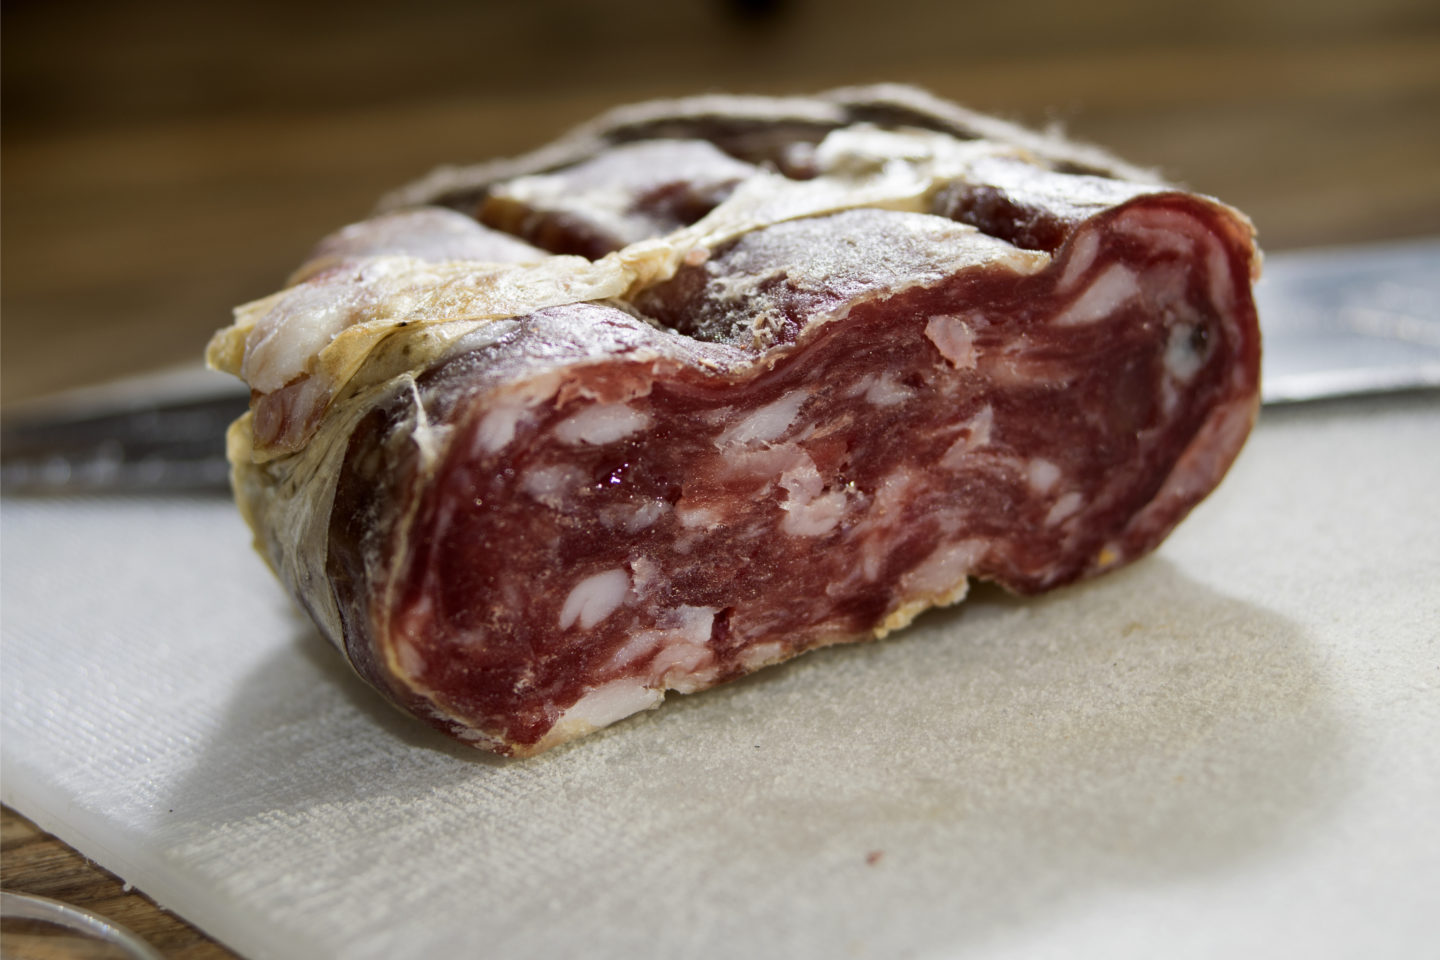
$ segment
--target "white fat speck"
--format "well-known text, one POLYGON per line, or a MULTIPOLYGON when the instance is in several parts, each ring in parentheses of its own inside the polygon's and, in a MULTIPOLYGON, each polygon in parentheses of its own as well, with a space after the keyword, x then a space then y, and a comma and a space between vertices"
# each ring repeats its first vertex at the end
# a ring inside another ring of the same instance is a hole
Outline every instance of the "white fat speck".
POLYGON ((974 369, 977 364, 977 352, 975 347, 973 330, 964 318, 948 315, 938 315, 930 317, 925 329, 926 337, 931 340, 944 358, 956 369, 974 369))
POLYGON ((684 528, 689 529, 714 526, 720 517, 719 512, 709 507, 688 505, 682 501, 675 506, 674 511, 676 518, 684 528))
POLYGON ((658 681, 666 671, 678 665, 687 665, 691 668, 714 659, 708 647, 713 621, 717 608, 683 605, 661 613, 656 628, 636 631, 611 657, 607 665, 609 669, 618 669, 657 650, 661 651, 650 672, 652 679, 658 681))
POLYGON ((940 462, 941 466, 947 469, 959 469, 964 466, 970 453, 975 450, 990 444, 994 416, 992 406, 987 405, 958 427, 962 435, 947 449, 940 462))
POLYGON ((656 655, 650 666, 650 675, 653 682, 663 682, 665 686, 685 692, 691 692, 702 687, 707 676, 700 672, 713 663, 714 654, 707 646, 680 641, 667 643, 656 655))
POLYGON ((753 671, 781 659, 784 653, 784 645, 779 642, 768 642, 754 645, 745 650, 740 657, 740 663, 746 671, 753 671))
POLYGON ((1093 230, 1084 230, 1076 237, 1070 250, 1066 264, 1056 288, 1059 293, 1067 295, 1093 263, 1099 250, 1099 235, 1093 230))
POLYGON ((656 499, 644 502, 637 507, 623 525, 624 532, 632 534, 648 528, 656 522, 670 507, 668 503, 663 500, 656 499))
POLYGON ((408 384, 411 397, 411 411, 412 417, 411 436, 420 455, 422 463, 427 470, 437 461, 445 440, 453 430, 453 426, 432 424, 429 419, 418 387, 412 375, 407 375, 408 384))
POLYGON ((909 500, 909 494, 915 483, 914 477, 907 468, 901 467, 889 475, 878 485, 874 500, 875 509, 878 514, 883 515, 894 509, 901 507, 909 500))
POLYGON ((763 478, 772 478, 810 458, 796 443, 789 442, 769 447, 727 451, 719 467, 728 476, 763 478))
POLYGON ((507 446, 514 438, 518 422, 526 412, 526 407, 513 405, 503 405, 490 410, 482 420, 475 436, 475 443, 483 453, 495 453, 507 446))
POLYGON ((663 691, 648 688, 638 680, 627 678, 614 680, 590 690, 564 713, 560 723, 583 725, 599 728, 656 705, 663 700, 663 691))
POLYGON ((1054 504, 1048 513, 1045 520, 1046 526, 1053 526, 1062 522, 1077 512, 1083 504, 1083 497, 1079 492, 1071 491, 1061 496, 1054 504))
POLYGON ((502 399, 495 403, 481 421, 471 442, 471 456, 477 457, 484 453, 495 453, 512 442, 519 424, 529 419, 534 408, 552 396, 558 385, 558 376, 545 374, 506 391, 502 399))
POLYGON ((635 591, 635 596, 643 599, 667 584, 668 580, 659 564, 647 557, 632 557, 628 564, 631 571, 631 590, 635 591))
POLYGON ((1194 231, 1204 229, 1189 215, 1178 211, 1159 209, 1139 209, 1130 211, 1115 221, 1112 228, 1141 240, 1154 251, 1164 251, 1181 256, 1188 256, 1193 252, 1195 240, 1194 231))
POLYGON ((395 643, 395 652, 400 670, 406 676, 413 679, 419 678, 424 670, 424 661, 409 640, 402 638, 398 638, 395 643))
POLYGON ((825 483, 809 454, 801 451, 799 460, 782 474, 780 484, 789 494, 792 500, 798 498, 809 500, 821 494, 825 487, 825 483))
POLYGON ((662 619, 662 625, 669 629, 672 642, 681 642, 702 647, 708 644, 711 637, 714 618, 719 608, 708 606, 681 605, 666 613, 662 619))
POLYGON ((1183 383, 1189 381, 1203 364, 1203 358, 1194 347, 1192 339, 1196 328, 1189 324, 1178 324, 1170 329, 1164 356, 1164 362, 1167 373, 1175 379, 1183 383))
POLYGON ((1180 395, 1175 381, 1168 377, 1160 380, 1160 400, 1162 413, 1167 419, 1173 415, 1179 403, 1180 395))
MULTIPOLYGON (((436 591, 429 588, 435 585, 432 572, 427 571, 425 589, 420 590, 418 600, 403 613, 398 628, 397 635, 409 637, 427 635, 431 629, 434 616, 434 598, 436 591)), ((405 655, 397 653, 402 661, 405 655)), ((413 648, 409 651, 413 656, 413 648)))
POLYGON ((843 395, 848 398, 853 398, 861 396, 868 390, 873 383, 875 378, 875 374, 867 374, 847 388, 843 395))
POLYGON ((1011 343, 987 356, 983 371, 994 387, 1008 388, 1013 386, 1032 387, 1069 382, 1069 375, 1066 367, 1051 361, 1037 358, 1030 350, 1032 343, 1028 337, 1020 333, 1011 343))
POLYGON ((1051 490, 1062 474, 1060 469, 1055 463, 1039 457, 1029 460, 1026 471, 1028 484, 1033 491, 1043 494, 1051 490))
POLYGON ((794 420, 807 396, 807 392, 798 390, 786 394, 777 400, 756 410, 721 433, 716 439, 717 446, 771 441, 782 435, 794 420))
POLYGON ((781 526, 785 533, 795 536, 822 536, 835 528, 846 510, 846 493, 842 490, 825 492, 825 483, 811 458, 802 452, 803 460, 783 473, 779 484, 787 493, 787 499, 780 504, 785 513, 781 526))
POLYGON ((652 420, 646 412, 636 410, 623 404, 600 404, 585 408, 559 423, 555 428, 555 435, 561 442, 572 445, 579 444, 601 445, 617 441, 648 427, 652 420))
POLYGON ((986 542, 979 540, 963 540, 955 543, 943 545, 934 550, 927 558, 905 575, 902 584, 906 593, 945 597, 956 601, 962 596, 968 575, 985 553, 987 548, 986 542))
POLYGON ((577 468, 566 463, 531 469, 523 474, 521 481, 521 489, 532 498, 553 508, 558 508, 564 501, 567 493, 577 489, 585 483, 585 475, 577 468))
POLYGON ((962 508, 940 508, 934 515, 938 529, 948 536, 953 536, 972 524, 970 513, 962 508))
POLYGON ((633 534, 645 529, 652 525, 670 508, 668 503, 659 499, 645 501, 639 504, 624 503, 614 504, 600 509, 597 515, 603 525, 609 530, 621 530, 626 533, 633 534))
POLYGON ((862 559, 861 570, 865 580, 871 582, 875 581, 883 570, 888 554, 889 545, 883 537, 876 536, 865 539, 862 543, 862 559))
POLYGON ((644 597, 660 582, 662 574, 661 566, 651 558, 644 556, 634 556, 629 563, 631 574, 632 587, 637 597, 644 597))
POLYGON ((898 382, 892 374, 887 373, 873 381, 865 391, 865 398, 867 402, 875 406, 884 408, 902 403, 908 400, 914 395, 914 391, 898 382))
POLYGON ((1209 291, 1212 302, 1222 310, 1229 310, 1233 305, 1233 290, 1230 281, 1230 269, 1224 252, 1217 241, 1211 237, 1206 237, 1205 254, 1209 291))
POLYGON ((1140 291, 1138 276, 1133 269, 1123 264, 1115 263, 1105 269, 1086 290, 1052 321, 1056 326, 1073 326, 1093 323, 1113 313, 1138 295, 1140 291))
MULTIPOLYGON (((882 375, 868 374, 854 383, 844 394, 847 398, 855 398, 863 396, 868 403, 882 408, 902 403, 914 396, 913 390, 900 384, 893 374, 887 372, 882 375)), ((815 432, 813 425, 809 425, 799 439, 804 439, 815 432)))
POLYGON ((586 577, 573 587, 566 599, 559 616, 559 628, 565 631, 577 623, 583 629, 589 629, 603 620, 621 606, 630 588, 630 578, 624 570, 618 568, 586 577))
POLYGON ((916 479, 908 470, 902 467, 885 477, 876 488, 869 512, 855 530, 863 535, 859 543, 861 554, 861 571, 866 581, 875 581, 885 568, 889 552, 895 545, 890 539, 897 527, 891 514, 902 510, 913 498, 916 479))
POLYGON ((832 491, 812 500, 802 503, 790 501, 780 504, 787 513, 782 522, 782 530, 789 535, 813 537, 822 536, 835 529, 846 510, 846 495, 841 491, 832 491))
POLYGON ((611 657, 607 663, 607 669, 619 669, 639 658, 649 654, 663 643, 666 635, 665 631, 657 630, 641 630, 633 633, 626 641, 611 657))

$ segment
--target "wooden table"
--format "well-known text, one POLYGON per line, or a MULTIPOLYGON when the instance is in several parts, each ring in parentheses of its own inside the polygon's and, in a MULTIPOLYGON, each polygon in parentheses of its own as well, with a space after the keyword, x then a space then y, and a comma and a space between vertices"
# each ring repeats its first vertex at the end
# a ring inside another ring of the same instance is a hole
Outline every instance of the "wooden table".
POLYGON ((0 884, 5 890, 21 891, 71 904, 96 913, 130 930, 166 956, 184 960, 215 960, 237 956, 180 918, 157 907, 155 903, 6 806, 0 816, 0 884))
MULTIPOLYGON (((1035 0, 1027 4, 748 0, 663 4, 558 0, 525 4, 410 2, 401 17, 388 4, 188 4, 145 0, 122 5, 7 4, 3 13, 3 349, 0 403, 196 357, 233 305, 272 292, 320 234, 365 214, 378 194, 439 164, 520 152, 618 101, 710 90, 797 92, 877 79, 914 82, 969 105, 1035 124, 1053 123, 1248 211, 1269 250, 1440 233, 1440 7, 1429 0, 1320 1, 1218 0, 1162 12, 1138 0, 1035 0)), ((2 884, 98 908, 180 958, 229 955, 6 810, 2 884)))

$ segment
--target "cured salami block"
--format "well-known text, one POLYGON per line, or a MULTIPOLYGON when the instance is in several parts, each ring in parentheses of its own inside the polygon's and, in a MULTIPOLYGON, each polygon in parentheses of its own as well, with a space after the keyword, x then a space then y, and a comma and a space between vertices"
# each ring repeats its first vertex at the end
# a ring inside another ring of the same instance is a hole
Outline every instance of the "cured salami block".
POLYGON ((237 310, 236 323, 211 341, 210 362, 247 380, 253 408, 229 433, 236 495, 264 556, 319 627, 371 684, 410 712, 467 742, 502 753, 528 756, 659 703, 667 691, 695 692, 823 645, 877 637, 902 627, 925 608, 961 600, 972 577, 1028 595, 1105 572, 1150 552, 1228 470, 1257 412, 1260 346, 1251 288, 1260 263, 1248 220, 1217 201, 1176 189, 1096 152, 979 116, 904 87, 837 90, 811 100, 705 97, 622 109, 525 158, 440 172, 387 198, 382 214, 328 237, 282 292, 237 310))

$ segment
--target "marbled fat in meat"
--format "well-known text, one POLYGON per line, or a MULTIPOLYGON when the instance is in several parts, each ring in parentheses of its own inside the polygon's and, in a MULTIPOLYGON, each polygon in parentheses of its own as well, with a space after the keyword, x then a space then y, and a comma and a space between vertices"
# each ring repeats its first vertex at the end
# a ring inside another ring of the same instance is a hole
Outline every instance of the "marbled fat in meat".
POLYGON ((1222 203, 1160 184, 1094 150, 1037 135, 897 87, 835 91, 812 100, 710 97, 621 110, 528 157, 434 176, 396 195, 422 205, 349 227, 323 242, 289 290, 249 308, 212 344, 212 361, 251 379, 254 410, 231 430, 238 500, 275 572, 364 678, 415 715, 476 747, 530 755, 658 704, 668 691, 699 691, 826 644, 867 639, 901 628, 926 607, 961 600, 972 577, 1027 595, 1100 574, 1149 553, 1222 478, 1247 436, 1257 407, 1260 345, 1251 288, 1259 262, 1248 220, 1222 203))

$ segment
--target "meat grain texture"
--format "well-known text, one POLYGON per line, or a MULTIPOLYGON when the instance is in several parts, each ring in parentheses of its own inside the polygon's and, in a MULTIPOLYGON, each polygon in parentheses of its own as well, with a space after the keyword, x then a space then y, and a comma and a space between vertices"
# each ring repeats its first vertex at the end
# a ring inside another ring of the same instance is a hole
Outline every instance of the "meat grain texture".
POLYGON ((266 560, 323 632, 371 684, 403 708, 460 739, 504 754, 531 755, 660 703, 667 691, 695 692, 820 646, 886 635, 931 606, 960 601, 972 576, 1032 594, 1111 570, 1149 552, 1222 477, 1246 438, 1258 407, 1260 342, 1251 288, 1260 264, 1249 221, 1225 204, 1171 187, 1096 150, 1029 132, 900 86, 840 89, 813 98, 705 97, 620 108, 525 158, 441 171, 386 198, 376 216, 324 239, 282 292, 243 307, 210 344, 210 363, 245 378, 255 400, 229 434, 236 497, 266 560))

